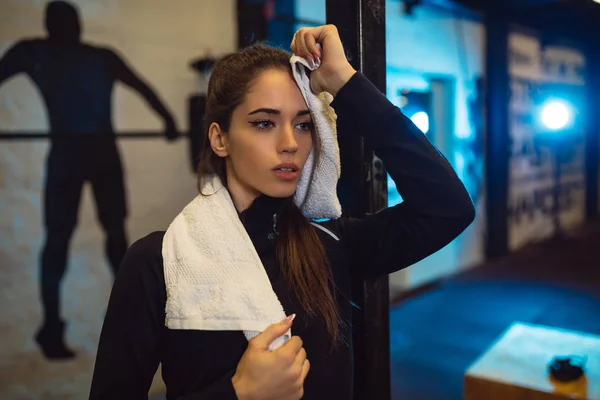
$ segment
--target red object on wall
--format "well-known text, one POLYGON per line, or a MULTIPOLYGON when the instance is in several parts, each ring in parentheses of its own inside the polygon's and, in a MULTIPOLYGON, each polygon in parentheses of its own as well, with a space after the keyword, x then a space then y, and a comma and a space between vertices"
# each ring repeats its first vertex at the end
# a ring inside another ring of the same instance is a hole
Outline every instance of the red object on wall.
POLYGON ((264 16, 266 20, 270 20, 274 18, 275 16, 276 11, 275 6, 276 1, 274 0, 266 0, 264 6, 264 16))

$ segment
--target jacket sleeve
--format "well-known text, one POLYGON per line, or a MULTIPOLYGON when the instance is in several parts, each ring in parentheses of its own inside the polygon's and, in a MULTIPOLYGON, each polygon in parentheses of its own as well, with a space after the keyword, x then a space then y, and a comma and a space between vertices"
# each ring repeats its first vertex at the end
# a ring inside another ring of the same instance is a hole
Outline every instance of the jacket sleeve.
MULTIPOLYGON (((90 400, 148 399, 148 393, 160 361, 161 345, 161 335, 164 330, 166 293, 161 253, 163 234, 154 233, 134 243, 127 252, 117 275, 112 289, 100 338, 93 375, 90 396, 90 400)), ((185 396, 182 400, 196 400, 237 399, 231 381, 233 371, 200 392, 185 396)))
POLYGON ((337 122, 339 135, 363 135, 365 141, 374 149, 375 153, 383 162, 403 199, 403 203, 359 219, 344 217, 338 221, 344 250, 349 258, 352 277, 359 279, 367 279, 394 272, 411 265, 439 250, 453 240, 473 221, 475 214, 474 206, 464 186, 447 160, 429 141, 426 136, 363 75, 356 73, 338 93, 332 104, 338 116, 337 122))

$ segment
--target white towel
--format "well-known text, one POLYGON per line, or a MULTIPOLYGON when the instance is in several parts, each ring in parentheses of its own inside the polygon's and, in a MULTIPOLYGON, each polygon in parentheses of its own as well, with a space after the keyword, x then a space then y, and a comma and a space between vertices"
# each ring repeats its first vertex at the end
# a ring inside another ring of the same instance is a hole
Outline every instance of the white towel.
MULTIPOLYGON (((286 315, 271 285, 263 265, 237 213, 228 191, 215 174, 203 184, 202 191, 174 220, 166 231, 162 245, 162 254, 167 296, 166 307, 166 326, 171 329, 226 330, 242 330, 249 341, 271 324, 282 321, 286 315)), ((278 348, 291 336, 291 330, 271 344, 271 349, 278 348)))
MULTIPOLYGON (((273 290, 263 265, 238 215, 229 193, 216 174, 203 182, 201 192, 172 222, 163 238, 162 251, 167 296, 165 325, 171 329, 223 330, 241 330, 249 341, 271 324, 279 322, 287 316, 273 290)), ((311 92, 307 68, 311 69, 307 60, 294 56, 290 60, 296 81, 301 90, 310 111, 316 131, 320 138, 322 151, 320 159, 315 161, 314 150, 310 155, 300 178, 295 198, 295 202, 309 219, 328 218, 338 218, 341 214, 341 207, 336 192, 337 182, 340 176, 340 162, 335 123, 336 116, 329 104, 331 96, 324 92, 318 96, 311 92)), ((292 336, 290 331, 272 343, 270 349, 277 349, 292 336)))
POLYGON ((332 97, 328 92, 323 92, 317 95, 312 92, 308 74, 310 70, 317 69, 319 64, 312 68, 305 58, 292 56, 290 61, 294 77, 301 91, 310 111, 315 130, 321 141, 321 151, 320 158, 315 165, 314 149, 309 155, 298 184, 295 198, 295 202, 309 219, 332 218, 339 218, 341 214, 341 205, 337 196, 337 185, 341 172, 340 155, 336 127, 336 115, 330 105, 332 97), (311 178, 311 172, 314 166, 315 170, 311 178))

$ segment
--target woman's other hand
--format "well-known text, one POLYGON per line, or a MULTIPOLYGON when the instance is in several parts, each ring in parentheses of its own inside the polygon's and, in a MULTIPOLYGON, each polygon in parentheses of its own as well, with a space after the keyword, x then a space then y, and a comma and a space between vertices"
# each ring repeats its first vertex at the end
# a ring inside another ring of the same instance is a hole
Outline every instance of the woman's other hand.
POLYGON ((302 398, 304 393, 303 388, 304 381, 310 368, 303 345, 302 340, 295 335, 286 343, 275 351, 268 350, 268 346, 276 339, 286 333, 293 322, 289 317, 283 322, 271 325, 262 333, 249 341, 248 347, 238 364, 236 372, 232 379, 232 384, 239 400, 297 400, 302 398))
POLYGON ((291 46, 291 49, 295 55, 306 58, 310 62, 316 63, 320 62, 320 67, 311 73, 311 89, 317 94, 323 91, 328 92, 334 96, 357 71, 351 66, 346 57, 337 28, 333 25, 324 25, 319 27, 309 28, 302 28, 295 33, 291 46), (321 46, 320 50, 317 44, 321 46))

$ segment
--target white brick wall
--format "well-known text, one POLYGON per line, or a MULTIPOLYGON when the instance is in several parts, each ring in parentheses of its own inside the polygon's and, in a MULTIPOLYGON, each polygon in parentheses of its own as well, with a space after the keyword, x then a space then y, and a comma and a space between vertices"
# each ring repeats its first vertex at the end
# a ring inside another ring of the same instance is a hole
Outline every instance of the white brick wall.
MULTIPOLYGON (((2 142, 0 146, 0 257, 2 264, 0 274, 0 302, 11 305, 0 310, 0 341, 5 344, 0 348, 0 399, 39 399, 87 398, 94 354, 111 282, 109 271, 103 252, 103 235, 96 221, 95 207, 88 186, 84 190, 78 224, 71 247, 69 269, 63 287, 64 315, 70 322, 67 340, 81 355, 76 362, 63 366, 50 364, 43 360, 33 342, 32 336, 40 321, 38 289, 38 258, 43 239, 40 204, 47 148, 46 141, 2 142)), ((217 55, 235 50, 237 38, 235 0, 126 0, 77 0, 82 20, 84 41, 114 48, 155 90, 174 114, 181 129, 187 128, 187 97, 196 91, 197 82, 195 74, 188 66, 190 60, 210 53, 217 55)), ((195 179, 189 168, 187 140, 169 144, 161 139, 128 140, 119 142, 125 168, 130 214, 127 222, 130 239, 135 240, 155 230, 164 230, 175 215, 195 194, 195 179)), ((28 131, 45 132, 48 128, 46 113, 37 90, 27 77, 20 75, 0 86, 0 131, 28 131)), ((18 39, 44 35, 43 16, 45 0, 5 0, 0 18, 0 55, 18 39)), ((114 125, 117 131, 160 131, 161 123, 140 97, 119 84, 113 97, 114 125)))

